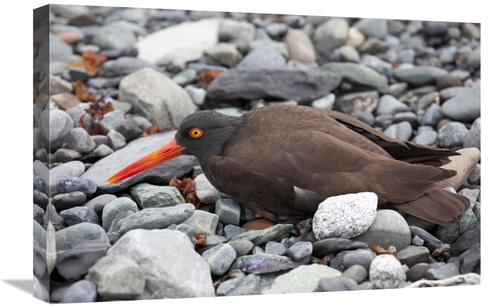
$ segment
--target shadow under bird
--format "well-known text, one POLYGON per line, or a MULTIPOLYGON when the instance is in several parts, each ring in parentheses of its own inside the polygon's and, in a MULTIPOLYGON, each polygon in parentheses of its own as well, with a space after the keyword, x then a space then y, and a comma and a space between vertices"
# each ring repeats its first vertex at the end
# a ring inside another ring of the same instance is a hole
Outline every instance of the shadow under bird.
POLYGON ((355 118, 338 112, 303 106, 276 105, 255 109, 239 117, 223 115, 215 111, 198 111, 185 118, 172 141, 123 169, 107 180, 109 184, 122 180, 179 155, 194 155, 198 160, 205 175, 215 188, 232 196, 238 203, 275 222, 312 217, 320 202, 331 196, 362 192, 374 192, 378 197, 378 206, 395 208, 417 217, 441 225, 451 225, 469 206, 469 201, 466 197, 443 190, 435 183, 455 175, 455 171, 439 168, 450 161, 448 157, 460 153, 391 138, 355 118))

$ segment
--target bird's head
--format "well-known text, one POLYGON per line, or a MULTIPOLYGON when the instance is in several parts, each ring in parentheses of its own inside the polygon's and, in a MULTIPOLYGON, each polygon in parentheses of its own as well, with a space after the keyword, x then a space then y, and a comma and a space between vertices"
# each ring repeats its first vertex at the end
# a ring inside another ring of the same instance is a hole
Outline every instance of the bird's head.
POLYGON ((181 155, 195 155, 202 165, 207 162, 210 157, 221 153, 231 138, 244 121, 244 117, 227 116, 215 111, 200 111, 189 115, 183 120, 174 138, 169 143, 145 156, 121 170, 106 181, 110 184, 112 184, 130 177, 148 169, 165 161, 181 155))

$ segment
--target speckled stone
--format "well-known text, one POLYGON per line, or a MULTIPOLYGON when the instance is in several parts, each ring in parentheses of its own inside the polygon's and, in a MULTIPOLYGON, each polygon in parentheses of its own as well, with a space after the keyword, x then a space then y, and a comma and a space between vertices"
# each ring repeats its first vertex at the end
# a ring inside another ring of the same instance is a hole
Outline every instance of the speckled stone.
POLYGON ((375 219, 377 206, 377 198, 376 194, 369 192, 362 192, 364 193, 342 195, 328 198, 320 204, 313 218, 313 231, 317 239, 323 239, 335 237, 348 238, 354 237, 363 233, 368 229, 375 219))
POLYGON ((374 289, 392 289, 398 287, 406 278, 405 274, 401 265, 401 264, 394 256, 386 254, 382 254, 377 256, 372 262, 369 270, 370 282, 372 282, 374 289))

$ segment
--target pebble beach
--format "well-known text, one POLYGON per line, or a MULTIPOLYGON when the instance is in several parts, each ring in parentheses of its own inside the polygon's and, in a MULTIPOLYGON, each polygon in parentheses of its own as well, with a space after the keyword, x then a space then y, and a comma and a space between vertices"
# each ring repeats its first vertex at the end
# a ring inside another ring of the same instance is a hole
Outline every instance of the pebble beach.
POLYGON ((357 292, 422 287, 450 287, 480 285, 481 173, 481 24, 471 23, 178 10, 51 5, 49 14, 41 18, 40 27, 34 31, 33 162, 33 295, 40 300, 61 303, 347 291, 357 292), (289 224, 276 224, 239 205, 232 197, 213 188, 193 156, 182 156, 110 186, 106 180, 121 169, 171 140, 184 117, 196 111, 209 109, 238 117, 253 109, 276 104, 302 105, 339 111, 352 116, 391 137, 459 152, 445 168, 456 170, 458 175, 439 183, 441 188, 468 197, 471 205, 452 226, 439 226, 394 210, 378 209, 376 197, 370 192, 328 198, 320 206, 314 217, 289 224))

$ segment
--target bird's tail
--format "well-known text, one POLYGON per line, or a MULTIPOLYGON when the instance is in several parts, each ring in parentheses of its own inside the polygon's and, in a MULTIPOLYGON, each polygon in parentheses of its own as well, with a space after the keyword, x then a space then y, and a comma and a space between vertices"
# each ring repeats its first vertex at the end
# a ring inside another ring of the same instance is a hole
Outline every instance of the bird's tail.
POLYGON ((458 217, 461 214, 470 207, 470 201, 467 197, 438 188, 426 193, 421 197, 415 200, 399 204, 389 204, 392 206, 409 214, 428 221, 444 226, 452 225, 458 217))

